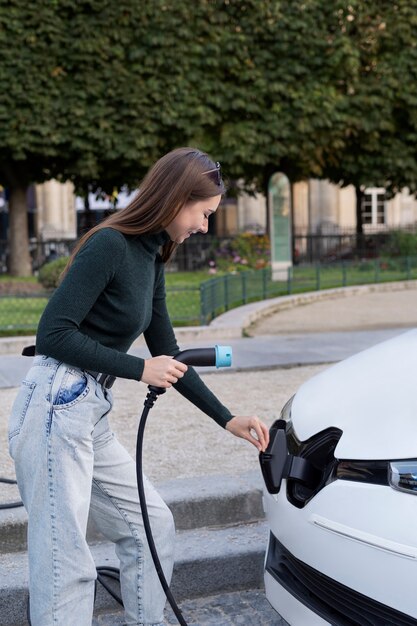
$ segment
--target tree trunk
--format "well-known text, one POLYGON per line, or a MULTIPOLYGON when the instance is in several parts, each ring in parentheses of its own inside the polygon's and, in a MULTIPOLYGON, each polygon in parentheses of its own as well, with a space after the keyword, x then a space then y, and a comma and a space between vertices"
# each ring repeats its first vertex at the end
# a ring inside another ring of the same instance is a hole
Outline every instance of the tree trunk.
POLYGON ((96 224, 95 216, 90 206, 89 197, 89 186, 87 186, 85 198, 85 230, 87 231, 94 227, 96 224))
POLYGON ((361 258, 363 255, 364 243, 363 228, 362 205, 363 193, 359 186, 355 186, 356 202, 356 245, 357 255, 361 258))
POLYGON ((27 208, 27 187, 9 186, 9 229, 8 233, 9 247, 8 272, 13 276, 32 276, 32 265, 29 250, 29 238, 27 208))

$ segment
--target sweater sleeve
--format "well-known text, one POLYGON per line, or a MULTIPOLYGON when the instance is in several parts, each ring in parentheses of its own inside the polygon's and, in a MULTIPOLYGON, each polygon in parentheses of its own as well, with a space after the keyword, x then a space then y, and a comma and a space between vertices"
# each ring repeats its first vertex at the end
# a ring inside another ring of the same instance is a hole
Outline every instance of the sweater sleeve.
MULTIPOLYGON (((144 334, 145 339, 152 356, 158 356, 162 354, 174 356, 180 352, 166 306, 165 288, 163 267, 161 262, 159 278, 156 285, 153 303, 153 313, 151 323, 144 334)), ((227 423, 233 416, 230 412, 207 387, 193 368, 189 366, 185 376, 174 385, 175 389, 202 411, 216 421, 220 426, 225 427, 227 423)))
POLYGON ((74 366, 126 378, 141 380, 144 364, 144 360, 104 345, 81 331, 80 326, 102 292, 111 281, 126 252, 126 245, 123 235, 113 229, 105 229, 97 232, 89 239, 77 254, 69 270, 49 301, 39 323, 36 341, 37 353, 47 355, 74 366))

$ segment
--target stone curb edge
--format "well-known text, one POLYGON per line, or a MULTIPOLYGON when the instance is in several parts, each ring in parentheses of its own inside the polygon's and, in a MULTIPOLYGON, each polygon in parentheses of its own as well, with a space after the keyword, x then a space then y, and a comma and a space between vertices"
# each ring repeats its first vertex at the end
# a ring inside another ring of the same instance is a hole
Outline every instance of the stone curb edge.
MULTIPOLYGON (((154 485, 173 513, 177 531, 184 531, 207 527, 215 527, 254 522, 264 518, 262 499, 262 480, 260 471, 250 471, 237 476, 229 475, 210 475, 165 481, 154 485)), ((0 510, 0 553, 18 552, 26 549, 27 515, 23 507, 0 510)), ((90 521, 88 531, 89 541, 94 542, 105 540, 90 521)))

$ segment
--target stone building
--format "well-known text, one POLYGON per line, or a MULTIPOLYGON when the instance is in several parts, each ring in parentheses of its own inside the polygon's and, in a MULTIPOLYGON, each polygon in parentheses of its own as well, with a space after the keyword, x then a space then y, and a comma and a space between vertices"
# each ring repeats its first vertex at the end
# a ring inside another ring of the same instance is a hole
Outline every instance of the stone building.
MULTIPOLYGON (((310 180, 293 184, 291 217, 294 255, 308 260, 308 249, 313 238, 327 239, 326 247, 330 250, 338 243, 340 249, 348 245, 342 242, 342 237, 354 236, 356 224, 356 206, 355 189, 351 186, 341 188, 324 180, 310 180)), ((75 196, 73 185, 69 182, 62 184, 54 180, 31 187, 29 202, 29 221, 32 246, 38 248, 37 254, 40 263, 47 255, 51 246, 58 245, 62 254, 86 227, 84 202, 75 196)), ((417 199, 405 190, 391 199, 386 199, 383 188, 370 188, 365 191, 362 208, 365 233, 412 227, 417 223, 417 199)), ((209 233, 222 237, 228 237, 244 231, 263 233, 268 230, 267 199, 262 193, 254 196, 243 194, 236 199, 225 198, 212 222, 209 233)), ((101 220, 112 206, 110 199, 97 199, 91 193, 89 204, 94 223, 101 220)), ((0 197, 0 240, 4 248, 7 235, 7 199, 0 197)), ((120 192, 117 206, 124 208, 134 194, 120 192)))
MULTIPOLYGON (((353 186, 349 186, 342 188, 323 180, 312 180, 293 184, 293 230, 295 234, 301 235, 308 234, 334 233, 346 231, 354 231, 356 227, 356 203, 355 190, 353 186)), ((365 190, 362 209, 364 226, 364 231, 388 230, 407 227, 417 224, 417 199, 406 190, 389 200, 385 198, 385 190, 381 188, 370 188, 365 190)), ((266 213, 266 198, 259 194, 255 197, 243 196, 239 199, 235 226, 237 231, 246 230, 258 224, 260 229, 265 230, 267 222, 266 213)))

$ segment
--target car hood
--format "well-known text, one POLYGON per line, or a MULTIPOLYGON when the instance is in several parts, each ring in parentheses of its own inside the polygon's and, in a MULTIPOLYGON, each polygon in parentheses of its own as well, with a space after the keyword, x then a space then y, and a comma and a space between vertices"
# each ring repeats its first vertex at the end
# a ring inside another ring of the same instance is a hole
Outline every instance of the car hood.
POLYGON ((369 460, 384 459, 417 458, 417 329, 402 334, 342 361, 310 379, 300 387, 293 400, 291 412, 294 429, 298 438, 302 441, 329 427, 336 427, 344 431, 334 452, 337 458, 369 460))

